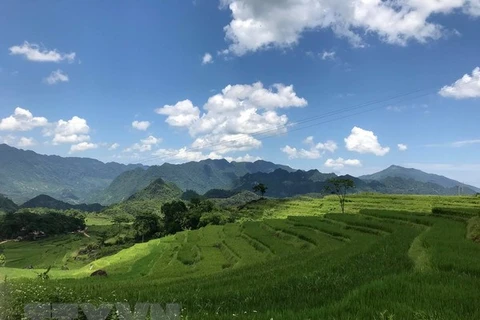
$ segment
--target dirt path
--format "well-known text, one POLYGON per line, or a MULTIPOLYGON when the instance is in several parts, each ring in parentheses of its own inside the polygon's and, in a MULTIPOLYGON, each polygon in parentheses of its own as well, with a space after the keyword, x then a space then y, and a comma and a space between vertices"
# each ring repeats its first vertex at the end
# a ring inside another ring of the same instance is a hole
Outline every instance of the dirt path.
POLYGON ((12 240, 3 240, 5 241, 1 241, 0 244, 0 245, 11 241, 12 240))

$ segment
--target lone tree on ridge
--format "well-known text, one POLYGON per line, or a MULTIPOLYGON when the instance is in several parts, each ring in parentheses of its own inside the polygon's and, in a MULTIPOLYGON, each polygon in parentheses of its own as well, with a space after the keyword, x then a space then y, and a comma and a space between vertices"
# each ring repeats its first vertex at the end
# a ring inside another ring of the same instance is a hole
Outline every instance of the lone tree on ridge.
POLYGON ((327 180, 327 184, 328 183, 325 187, 325 191, 332 194, 336 194, 338 196, 342 212, 343 213, 345 213, 345 205, 346 195, 349 189, 351 189, 355 188, 355 186, 354 181, 350 179, 336 178, 332 178, 327 180))

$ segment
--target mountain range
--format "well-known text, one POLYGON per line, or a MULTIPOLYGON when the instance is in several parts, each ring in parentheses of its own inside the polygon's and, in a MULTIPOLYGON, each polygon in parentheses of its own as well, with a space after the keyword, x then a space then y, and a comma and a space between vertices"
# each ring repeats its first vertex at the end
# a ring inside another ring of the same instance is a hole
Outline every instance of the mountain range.
MULTIPOLYGON (((136 201, 149 198, 151 194, 163 193, 169 198, 175 198, 188 189, 201 194, 210 193, 220 195, 227 189, 229 195, 242 191, 251 191, 254 184, 261 182, 268 186, 267 195, 274 197, 287 197, 297 195, 322 192, 327 179, 337 176, 333 173, 322 173, 317 170, 303 171, 266 161, 244 162, 229 162, 225 160, 206 160, 181 164, 165 164, 147 167, 140 164, 126 165, 112 162, 105 163, 92 159, 41 155, 31 151, 22 150, 0 144, 0 195, 0 207, 4 207, 3 211, 14 211, 16 204, 21 204, 34 197, 33 201, 26 204, 35 206, 53 203, 56 198, 65 204, 54 204, 54 206, 66 207, 83 203, 98 203, 108 205, 130 199, 136 201)), ((420 170, 393 165, 385 170, 356 178, 348 176, 355 181, 357 191, 369 191, 387 193, 453 195, 459 192, 463 194, 474 194, 480 191, 477 187, 466 185, 443 176, 426 173, 420 170)))
POLYGON ((125 172, 119 175, 104 191, 100 193, 92 200, 104 204, 109 204, 119 202, 127 199, 136 192, 141 190, 146 187, 153 181, 160 178, 166 181, 171 182, 183 190, 193 190, 201 194, 206 192, 211 189, 229 189, 233 188, 237 179, 249 173, 266 172, 264 173, 272 172, 277 169, 282 169, 288 172, 293 172, 294 170, 288 166, 280 165, 265 161, 245 162, 229 162, 225 160, 212 160, 208 159, 197 162, 190 162, 176 165, 167 163, 157 166, 152 166, 146 169, 138 168, 134 170, 125 172))
POLYGON ((53 155, 41 155, 31 151, 18 149, 4 144, 0 144, 0 192, 19 204, 41 194, 45 194, 60 200, 75 203, 91 202, 92 195, 102 191, 121 173, 143 166, 138 164, 126 165, 112 162, 104 163, 95 159, 71 157, 66 158, 53 155))

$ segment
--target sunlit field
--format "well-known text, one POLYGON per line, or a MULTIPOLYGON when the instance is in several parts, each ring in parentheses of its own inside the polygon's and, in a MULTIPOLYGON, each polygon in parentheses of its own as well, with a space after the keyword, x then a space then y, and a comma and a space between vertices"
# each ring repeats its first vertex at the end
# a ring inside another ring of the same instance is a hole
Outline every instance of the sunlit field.
POLYGON ((389 196, 364 194, 348 197, 345 215, 340 213, 337 199, 333 196, 324 199, 302 198, 286 200, 262 200, 251 203, 240 209, 244 217, 242 222, 220 226, 210 226, 142 243, 84 265, 71 264, 69 270, 51 268, 49 280, 40 280, 36 275, 45 269, 24 270, 19 268, 24 264, 41 260, 44 268, 66 258, 82 238, 74 238, 68 243, 68 236, 42 240, 47 243, 4 243, 4 250, 12 256, 6 267, 1 269, 5 299, 2 312, 9 319, 20 319, 24 304, 30 302, 84 302, 127 301, 133 305, 138 302, 181 303, 184 319, 474 319, 480 318, 480 245, 478 241, 480 233, 480 199, 472 197, 389 196), (89 273, 98 269, 107 270, 107 278, 91 278, 89 273), (20 252, 28 252, 28 259, 20 252))

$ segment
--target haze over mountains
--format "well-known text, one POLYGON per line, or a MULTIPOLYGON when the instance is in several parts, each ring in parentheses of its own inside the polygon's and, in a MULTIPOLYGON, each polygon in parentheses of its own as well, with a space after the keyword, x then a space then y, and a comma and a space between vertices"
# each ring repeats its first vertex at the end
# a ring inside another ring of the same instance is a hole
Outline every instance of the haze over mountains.
MULTIPOLYGON (((287 197, 311 193, 321 193, 328 179, 337 175, 330 173, 322 173, 317 170, 303 171, 265 161, 247 162, 229 162, 225 160, 206 160, 175 165, 166 163, 160 166, 147 167, 140 164, 126 165, 115 163, 104 163, 97 160, 84 158, 64 158, 57 156, 40 155, 32 151, 21 150, 2 144, 0 148, 0 193, 11 199, 17 204, 21 204, 30 199, 32 204, 52 203, 56 199, 76 205, 83 203, 98 203, 105 205, 121 202, 133 197, 139 200, 159 191, 168 193, 168 197, 179 197, 182 191, 193 190, 202 195, 212 189, 222 189, 240 192, 246 190, 251 191, 252 185, 259 182, 265 183, 268 187, 267 195, 274 197, 287 197)), ((462 186, 461 190, 462 194, 473 194, 480 191, 477 187, 465 185, 457 181, 438 175, 426 173, 422 171, 393 165, 386 169, 377 173, 356 178, 347 176, 355 181, 357 191, 366 191, 387 193, 455 195, 459 192, 458 186, 462 186)), ((6 198, 0 197, 6 207, 14 209, 13 205, 6 198)), ((69 205, 54 203, 62 208, 69 205)))

